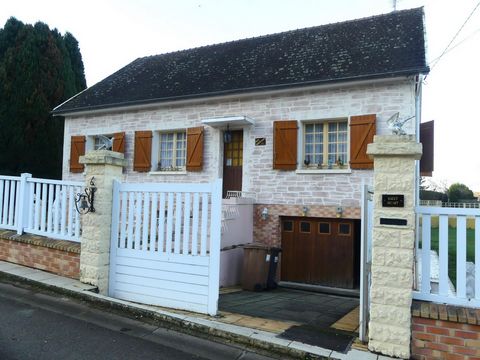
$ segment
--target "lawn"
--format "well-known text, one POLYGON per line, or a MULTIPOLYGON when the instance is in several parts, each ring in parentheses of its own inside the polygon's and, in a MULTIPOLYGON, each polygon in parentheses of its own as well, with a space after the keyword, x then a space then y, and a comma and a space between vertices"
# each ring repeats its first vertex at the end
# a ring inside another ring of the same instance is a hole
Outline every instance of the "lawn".
MULTIPOLYGON (((449 278, 456 287, 456 228, 449 227, 448 232, 448 270, 449 278)), ((467 229, 467 261, 474 262, 475 258, 475 233, 473 229, 467 229)), ((439 253, 439 228, 431 228, 431 249, 439 253)))

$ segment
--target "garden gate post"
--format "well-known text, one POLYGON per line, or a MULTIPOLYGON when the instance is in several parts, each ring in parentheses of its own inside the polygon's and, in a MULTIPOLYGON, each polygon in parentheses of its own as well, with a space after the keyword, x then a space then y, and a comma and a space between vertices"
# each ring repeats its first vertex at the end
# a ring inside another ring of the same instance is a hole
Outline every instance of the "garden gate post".
POLYGON ((369 349, 386 355, 404 358, 410 358, 411 320, 411 311, 413 276, 415 232, 415 160, 421 159, 422 145, 416 141, 413 135, 376 135, 373 143, 368 145, 367 154, 374 158, 374 200, 371 281, 371 297, 369 331, 369 349))
POLYGON ((95 212, 90 212, 81 216, 82 226, 81 244, 80 265, 80 281, 84 283, 90 284, 98 287, 100 294, 108 295, 109 263, 109 257, 111 233, 113 190, 113 181, 116 179, 120 180, 122 176, 122 169, 126 165, 126 161, 121 153, 104 150, 99 150, 90 152, 85 155, 80 157, 80 163, 85 164, 85 186, 89 188, 92 177, 96 188, 94 199, 94 204, 95 212))

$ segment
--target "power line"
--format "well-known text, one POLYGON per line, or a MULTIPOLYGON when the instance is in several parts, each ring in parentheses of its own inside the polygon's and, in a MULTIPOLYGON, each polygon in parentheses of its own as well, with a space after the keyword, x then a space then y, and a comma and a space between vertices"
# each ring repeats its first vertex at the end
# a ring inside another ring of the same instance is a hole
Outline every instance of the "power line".
MULTIPOLYGON (((468 40, 479 32, 480 32, 480 28, 478 28, 463 39, 455 45, 443 53, 445 55, 452 51, 459 46, 468 40)), ((438 56, 429 63, 432 64, 439 60, 441 56, 438 56)))
POLYGON ((437 65, 440 60, 446 53, 451 45, 457 37, 467 23, 470 19, 476 10, 480 5, 480 0, 468 16, 462 25, 448 44, 440 56, 436 58, 436 61, 431 63, 431 70, 437 65))

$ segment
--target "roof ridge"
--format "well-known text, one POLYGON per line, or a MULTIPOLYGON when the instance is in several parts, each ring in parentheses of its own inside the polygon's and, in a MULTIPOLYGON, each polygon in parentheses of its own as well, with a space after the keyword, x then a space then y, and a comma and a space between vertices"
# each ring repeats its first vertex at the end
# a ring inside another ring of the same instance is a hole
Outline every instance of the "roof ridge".
POLYGON ((254 39, 258 39, 290 33, 302 31, 309 29, 314 29, 322 27, 327 27, 340 24, 345 24, 383 17, 394 13, 396 14, 406 12, 412 12, 423 8, 423 6, 413 8, 400 10, 396 10, 391 12, 379 14, 368 16, 362 18, 358 18, 335 22, 319 25, 300 28, 273 33, 250 37, 233 40, 211 44, 188 48, 157 54, 140 57, 135 60, 146 59, 150 58, 159 57, 195 50, 209 48, 229 44, 237 43, 245 41, 254 39))

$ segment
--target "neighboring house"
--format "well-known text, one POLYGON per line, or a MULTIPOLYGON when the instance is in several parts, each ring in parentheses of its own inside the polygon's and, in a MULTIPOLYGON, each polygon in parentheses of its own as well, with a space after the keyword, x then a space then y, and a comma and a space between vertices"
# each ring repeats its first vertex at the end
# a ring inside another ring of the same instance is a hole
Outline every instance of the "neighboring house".
POLYGON ((83 166, 78 161, 79 156, 102 145, 96 136, 103 135, 113 139, 113 150, 123 152, 129 163, 123 175, 126 182, 209 182, 223 177, 224 191, 233 190, 256 193, 253 241, 283 247, 281 274, 282 280, 351 288, 358 286, 361 193, 363 184, 372 184, 373 162, 366 154, 367 144, 373 141, 374 134, 388 134, 387 119, 398 111, 401 118, 416 117, 405 125, 407 133, 416 134, 420 121, 422 76, 429 72, 425 57, 424 13, 422 7, 361 19, 235 41, 138 59, 54 109, 54 115, 65 116, 65 134, 63 164, 63 179, 82 179, 83 166))

